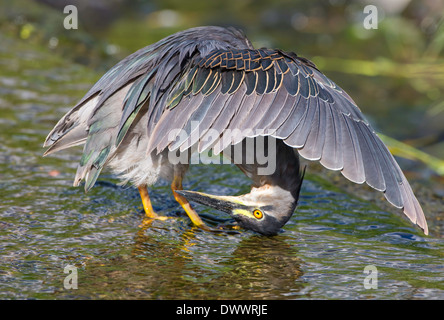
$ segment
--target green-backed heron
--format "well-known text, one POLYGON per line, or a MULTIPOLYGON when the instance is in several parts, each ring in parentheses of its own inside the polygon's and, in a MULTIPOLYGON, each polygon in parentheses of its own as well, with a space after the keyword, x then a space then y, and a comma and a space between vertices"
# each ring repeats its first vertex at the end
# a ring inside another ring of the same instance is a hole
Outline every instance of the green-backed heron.
POLYGON ((242 32, 234 28, 212 27, 197 27, 173 34, 128 56, 113 67, 94 85, 75 107, 62 117, 46 139, 44 146, 49 147, 45 155, 77 145, 85 145, 74 181, 76 187, 84 179, 86 191, 92 188, 105 165, 122 178, 123 183, 130 182, 139 189, 147 219, 162 219, 153 210, 147 189, 162 177, 170 180, 174 196, 195 225, 210 230, 187 201, 193 201, 227 212, 243 227, 267 235, 275 235, 292 215, 296 207, 303 178, 299 162, 299 155, 309 160, 317 160, 326 168, 340 171, 348 179, 358 184, 365 183, 383 193, 390 203, 401 210, 427 234, 428 228, 422 209, 398 164, 348 94, 318 70, 312 62, 293 53, 270 49, 255 49, 242 32), (201 154, 210 150, 212 155, 223 154, 235 163, 253 182, 251 193, 239 196, 218 196, 182 190, 182 181, 189 166, 188 161, 171 161, 194 152, 201 154), (264 163, 258 160, 255 152, 260 146, 265 154, 274 155, 273 172, 266 172, 264 163))

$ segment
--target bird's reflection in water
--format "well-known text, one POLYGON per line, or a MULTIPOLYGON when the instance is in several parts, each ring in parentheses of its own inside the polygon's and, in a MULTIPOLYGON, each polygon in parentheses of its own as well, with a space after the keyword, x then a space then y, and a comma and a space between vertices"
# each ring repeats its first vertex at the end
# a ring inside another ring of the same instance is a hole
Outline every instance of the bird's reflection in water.
POLYGON ((266 237, 247 232, 223 232, 217 233, 204 231, 188 224, 182 224, 186 219, 172 219, 168 223, 155 221, 151 224, 145 223, 135 235, 133 244, 126 245, 126 251, 104 259, 93 261, 82 272, 77 294, 91 294, 90 289, 95 287, 96 297, 104 299, 259 299, 286 299, 294 297, 304 286, 302 281, 298 280, 303 273, 301 268, 303 264, 294 245, 290 244, 290 238, 284 234, 274 237, 266 237))
POLYGON ((206 232, 194 227, 184 230, 174 236, 169 235, 170 230, 159 231, 166 237, 174 238, 175 241, 160 242, 157 234, 153 238, 153 232, 157 233, 159 230, 146 225, 137 233, 132 256, 149 264, 158 261, 151 268, 151 278, 155 283, 149 285, 153 288, 176 286, 176 297, 169 298, 193 298, 204 299, 211 298, 250 299, 273 298, 277 299, 290 297, 296 294, 303 288, 303 284, 297 280, 303 273, 301 267, 303 263, 298 257, 296 248, 290 244, 287 237, 283 233, 277 237, 266 237, 248 233, 242 233, 234 231, 215 233, 206 232))
POLYGON ((247 291, 248 295, 251 299, 271 298, 282 298, 286 295, 290 296, 298 292, 303 288, 302 283, 297 281, 299 277, 303 274, 301 267, 303 263, 297 255, 297 251, 294 246, 287 243, 285 236, 272 237, 252 236, 242 240, 232 254, 230 260, 226 261, 226 265, 230 269, 225 276, 232 285, 233 290, 239 298, 243 297, 247 291))

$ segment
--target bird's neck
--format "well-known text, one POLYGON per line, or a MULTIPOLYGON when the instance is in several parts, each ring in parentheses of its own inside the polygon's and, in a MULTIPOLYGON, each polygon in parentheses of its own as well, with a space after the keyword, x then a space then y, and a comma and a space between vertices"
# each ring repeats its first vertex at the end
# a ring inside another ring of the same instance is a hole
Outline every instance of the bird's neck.
POLYGON ((289 191, 284 189, 277 185, 265 184, 259 187, 252 187, 251 192, 245 196, 252 202, 262 206, 266 206, 272 203, 278 205, 282 207, 282 209, 286 208, 290 209, 295 208, 297 201, 297 197, 294 196, 294 192, 289 191))

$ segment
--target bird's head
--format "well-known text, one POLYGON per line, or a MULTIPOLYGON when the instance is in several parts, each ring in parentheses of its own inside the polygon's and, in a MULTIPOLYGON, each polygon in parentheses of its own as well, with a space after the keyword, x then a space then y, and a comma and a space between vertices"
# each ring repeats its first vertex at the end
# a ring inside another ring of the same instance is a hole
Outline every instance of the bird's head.
POLYGON ((238 223, 242 227, 268 236, 275 235, 279 232, 281 228, 291 217, 295 209, 299 193, 295 194, 276 186, 265 185, 259 188, 252 188, 251 192, 247 194, 239 196, 218 196, 192 191, 175 191, 186 198, 190 201, 196 202, 230 214, 238 223))

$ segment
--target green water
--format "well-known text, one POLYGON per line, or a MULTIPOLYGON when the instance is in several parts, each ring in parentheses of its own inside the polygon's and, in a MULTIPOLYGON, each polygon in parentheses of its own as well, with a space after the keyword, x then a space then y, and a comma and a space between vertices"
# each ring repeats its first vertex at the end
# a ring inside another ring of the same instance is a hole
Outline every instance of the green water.
MULTIPOLYGON (((63 60, 45 50, 6 36, 0 35, 0 206, 0 299, 306 299, 444 299, 444 241, 438 228, 432 228, 432 235, 426 237, 402 217, 385 208, 385 202, 363 200, 359 193, 347 193, 327 180, 309 172, 302 188, 300 203, 296 213, 278 236, 269 238, 246 231, 227 233, 211 233, 193 227, 173 198, 167 183, 163 181, 151 191, 154 207, 159 213, 172 217, 166 221, 156 221, 144 228, 139 227, 144 215, 136 188, 118 186, 116 178, 104 173, 90 194, 71 186, 81 149, 73 150, 42 159, 42 144, 46 135, 58 120, 90 87, 101 75, 86 68, 63 60), (64 289, 64 268, 68 265, 76 266, 78 274, 78 289, 64 289), (364 268, 369 265, 377 268, 378 288, 366 289, 364 268)), ((233 166, 192 166, 184 187, 216 194, 239 194, 248 190, 250 181, 233 166)), ((230 223, 227 215, 196 205, 208 224, 230 223)), ((356 185, 355 190, 365 190, 356 185)))

